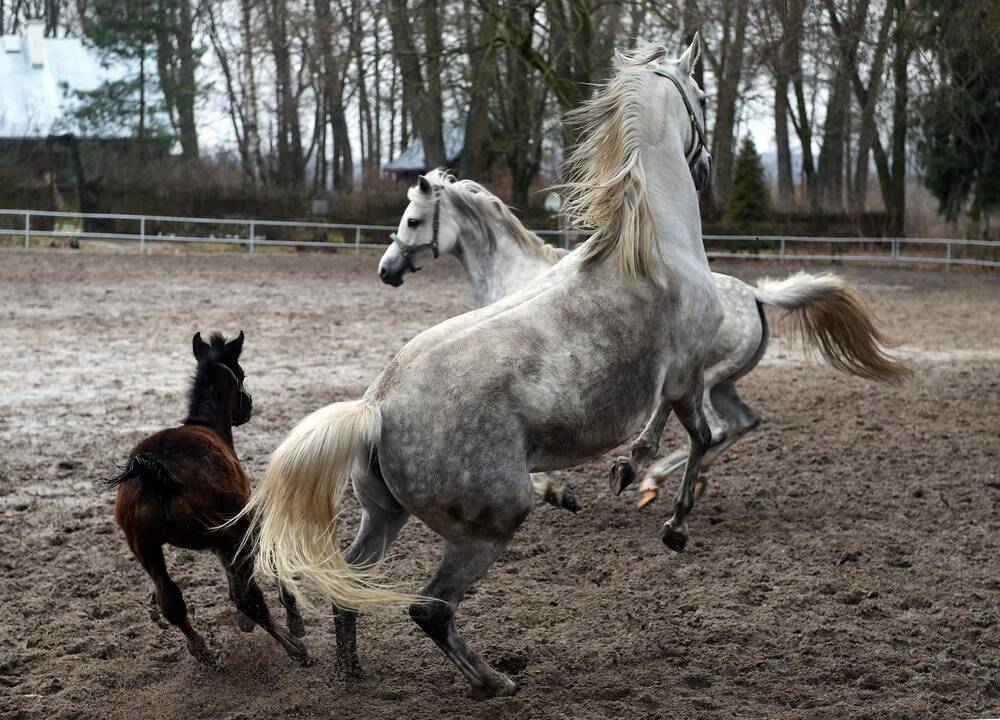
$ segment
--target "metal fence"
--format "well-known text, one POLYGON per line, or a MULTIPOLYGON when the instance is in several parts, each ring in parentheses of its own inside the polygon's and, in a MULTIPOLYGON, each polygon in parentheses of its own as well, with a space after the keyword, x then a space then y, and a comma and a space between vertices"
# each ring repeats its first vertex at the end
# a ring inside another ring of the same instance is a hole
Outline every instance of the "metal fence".
MULTIPOLYGON (((260 220, 193 218, 165 216, 0 209, 0 237, 23 237, 24 248, 30 248, 34 238, 58 238, 138 243, 139 251, 144 253, 150 243, 208 243, 245 247, 250 254, 265 246, 348 249, 384 249, 396 227, 379 225, 260 220)), ((936 265, 962 265, 1000 268, 1000 241, 933 238, 882 238, 737 235, 705 235, 707 255, 711 258, 845 262, 918 263, 936 265)), ((563 247, 571 247, 585 235, 573 230, 535 230, 536 234, 563 247)))

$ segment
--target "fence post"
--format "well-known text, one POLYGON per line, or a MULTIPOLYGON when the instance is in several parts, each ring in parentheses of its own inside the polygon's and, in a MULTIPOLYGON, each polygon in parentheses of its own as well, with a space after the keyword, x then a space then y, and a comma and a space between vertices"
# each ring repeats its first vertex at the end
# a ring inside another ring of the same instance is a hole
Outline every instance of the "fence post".
POLYGON ((255 249, 255 223, 252 221, 250 221, 249 226, 249 253, 254 255, 255 249))
POLYGON ((355 251, 356 255, 360 253, 361 231, 360 226, 356 226, 355 231, 355 251))
POLYGON ((952 246, 951 242, 946 242, 946 271, 950 271, 951 263, 951 246, 952 246))
POLYGON ((24 248, 27 249, 30 247, 30 223, 31 213, 27 211, 25 213, 24 242, 24 248))
POLYGON ((785 257, 785 244, 786 240, 784 236, 780 237, 779 258, 783 264, 785 257))
POLYGON ((895 236, 892 240, 891 249, 892 247, 892 259, 895 264, 898 264, 899 252, 899 238, 895 236))
POLYGON ((143 254, 145 253, 145 217, 140 217, 140 253, 143 254))
POLYGON ((562 248, 569 250, 569 236, 567 230, 563 229, 561 233, 562 235, 562 248))

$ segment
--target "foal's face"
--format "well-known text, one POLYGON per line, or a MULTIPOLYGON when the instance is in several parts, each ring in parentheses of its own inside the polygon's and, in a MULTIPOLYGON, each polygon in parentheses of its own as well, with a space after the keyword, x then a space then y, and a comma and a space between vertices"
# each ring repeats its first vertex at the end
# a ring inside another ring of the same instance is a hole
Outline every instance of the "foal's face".
POLYGON ((401 219, 393 242, 382 256, 379 265, 379 276, 384 283, 397 287, 402 284, 404 275, 408 272, 415 272, 427 266, 441 255, 454 252, 457 243, 458 229, 454 216, 448 205, 447 194, 442 186, 433 184, 422 176, 418 179, 418 184, 408 191, 410 201, 401 219), (437 231, 433 226, 437 214, 437 231))
POLYGON ((213 380, 213 394, 217 402, 221 403, 229 410, 233 426, 239 426, 249 421, 252 413, 252 397, 244 387, 245 373, 239 362, 245 334, 241 331, 238 337, 223 344, 219 347, 204 342, 198 332, 194 337, 193 342, 194 355, 200 366, 206 364, 211 364, 211 376, 213 380))

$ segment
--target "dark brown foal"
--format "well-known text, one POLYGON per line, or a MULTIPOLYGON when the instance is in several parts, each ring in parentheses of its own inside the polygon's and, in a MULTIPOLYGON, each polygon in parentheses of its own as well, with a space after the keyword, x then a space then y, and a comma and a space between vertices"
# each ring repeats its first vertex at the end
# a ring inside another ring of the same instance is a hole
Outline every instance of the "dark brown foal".
POLYGON ((231 525, 220 526, 242 510, 250 495, 250 483, 233 449, 232 427, 249 421, 253 402, 243 386, 244 373, 238 362, 244 339, 243 333, 228 344, 221 335, 213 334, 207 344, 197 333, 192 341, 198 366, 189 395, 189 413, 182 426, 155 433, 136 445, 122 473, 107 484, 117 488, 115 518, 125 535, 129 547, 154 582, 153 619, 160 615, 185 634, 191 654, 211 668, 218 664, 204 640, 190 624, 183 595, 167 572, 162 548, 163 544, 199 551, 211 550, 218 558, 228 576, 230 597, 238 611, 237 620, 242 631, 252 631, 254 622, 274 637, 294 660, 304 665, 312 664, 305 647, 298 638, 304 634, 304 623, 291 593, 279 593, 287 614, 288 632, 275 624, 260 589, 252 577, 253 565, 252 548, 242 543, 252 519, 245 516, 231 525))

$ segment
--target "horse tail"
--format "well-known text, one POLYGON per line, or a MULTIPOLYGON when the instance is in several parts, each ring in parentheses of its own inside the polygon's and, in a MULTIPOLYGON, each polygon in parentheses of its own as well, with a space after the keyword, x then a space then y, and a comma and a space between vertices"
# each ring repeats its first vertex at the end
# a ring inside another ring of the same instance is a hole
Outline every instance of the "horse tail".
POLYGON ((315 411, 298 423, 272 454, 263 480, 253 492, 247 505, 237 518, 253 511, 257 521, 243 541, 256 544, 258 572, 276 579, 296 597, 301 599, 301 584, 308 583, 340 608, 356 610, 368 606, 415 602, 420 598, 396 592, 380 584, 375 577, 378 565, 356 566, 348 563, 340 549, 337 534, 337 520, 342 508, 342 502, 354 467, 368 465, 381 434, 381 414, 377 404, 367 400, 334 403, 315 411))
POLYGON ((827 273, 816 275, 799 272, 783 280, 762 279, 756 284, 755 295, 760 302, 786 311, 795 323, 795 329, 804 342, 818 349, 829 364, 839 371, 865 378, 899 385, 913 373, 908 365, 886 353, 887 348, 899 346, 879 328, 877 319, 868 304, 853 286, 837 275, 827 273))
POLYGON ((134 480, 138 481, 142 492, 151 496, 166 510, 170 501, 176 494, 180 486, 168 468, 161 459, 149 453, 140 453, 130 458, 118 476, 104 480, 102 484, 109 489, 113 489, 127 482, 134 480))

